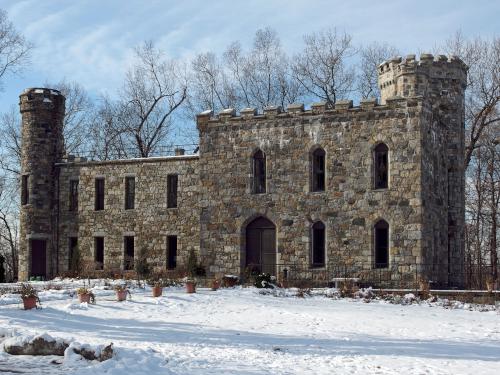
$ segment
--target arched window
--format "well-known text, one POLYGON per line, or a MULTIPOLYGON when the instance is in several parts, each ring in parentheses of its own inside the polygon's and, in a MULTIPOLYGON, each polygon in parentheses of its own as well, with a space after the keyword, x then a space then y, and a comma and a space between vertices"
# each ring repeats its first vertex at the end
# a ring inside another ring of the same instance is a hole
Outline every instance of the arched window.
POLYGON ((389 169, 388 158, 388 148, 385 144, 381 143, 375 147, 374 152, 374 189, 383 189, 388 188, 388 173, 389 169))
POLYGON ((313 192, 321 191, 325 191, 325 151, 321 148, 317 148, 312 154, 312 182, 311 186, 313 192))
POLYGON ((266 157, 264 153, 259 149, 254 153, 253 158, 253 184, 252 189, 253 193, 257 194, 266 192, 266 157))
POLYGON ((325 266, 325 225, 320 221, 313 223, 312 230, 312 246, 311 263, 312 267, 321 267, 325 266))
POLYGON ((389 264, 389 224, 384 220, 380 220, 375 224, 374 229, 374 248, 375 262, 375 268, 387 268, 389 264))

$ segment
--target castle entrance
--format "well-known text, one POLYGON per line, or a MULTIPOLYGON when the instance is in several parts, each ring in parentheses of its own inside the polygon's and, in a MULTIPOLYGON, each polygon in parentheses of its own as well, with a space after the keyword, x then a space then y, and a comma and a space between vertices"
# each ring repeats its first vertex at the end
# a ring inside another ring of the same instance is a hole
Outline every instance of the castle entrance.
POLYGON ((272 275, 276 275, 276 227, 271 221, 263 217, 259 217, 249 223, 246 229, 246 266, 250 268, 253 272, 257 272, 268 273, 272 275))
POLYGON ((31 269, 30 276, 40 276, 46 278, 46 240, 31 240, 31 269))

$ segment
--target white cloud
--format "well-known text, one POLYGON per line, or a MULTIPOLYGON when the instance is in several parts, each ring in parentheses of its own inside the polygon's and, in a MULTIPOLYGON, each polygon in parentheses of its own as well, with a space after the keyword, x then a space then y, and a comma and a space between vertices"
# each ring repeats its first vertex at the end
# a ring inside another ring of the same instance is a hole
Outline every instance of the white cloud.
POLYGON ((152 39, 172 57, 188 57, 200 51, 223 51, 232 40, 241 40, 245 46, 250 44, 256 29, 269 26, 277 30, 286 49, 293 52, 300 48, 303 34, 323 28, 336 26, 352 34, 356 43, 360 44, 367 41, 385 41, 408 53, 430 49, 460 27, 467 34, 499 34, 495 17, 500 13, 500 5, 484 2, 482 7, 467 1, 435 0, 406 1, 396 0, 384 1, 276 0, 218 1, 196 0, 186 1, 100 0, 74 1, 2 0, 2 7, 8 11, 10 19, 36 46, 30 72, 24 80, 10 79, 4 83, 8 91, 1 96, 9 102, 16 102, 18 93, 11 93, 12 88, 19 89, 19 85, 33 86, 47 81, 56 82, 64 78, 79 82, 93 92, 113 91, 120 86, 123 76, 133 57, 132 48, 147 39, 152 39))

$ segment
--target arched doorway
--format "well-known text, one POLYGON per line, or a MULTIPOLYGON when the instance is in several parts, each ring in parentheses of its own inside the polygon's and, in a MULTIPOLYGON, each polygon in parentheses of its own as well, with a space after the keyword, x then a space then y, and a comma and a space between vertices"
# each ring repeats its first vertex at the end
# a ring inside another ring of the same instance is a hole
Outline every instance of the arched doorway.
POLYGON ((252 271, 257 272, 268 273, 272 275, 276 275, 276 227, 272 222, 264 217, 258 217, 248 224, 246 228, 246 266, 251 268, 252 271))

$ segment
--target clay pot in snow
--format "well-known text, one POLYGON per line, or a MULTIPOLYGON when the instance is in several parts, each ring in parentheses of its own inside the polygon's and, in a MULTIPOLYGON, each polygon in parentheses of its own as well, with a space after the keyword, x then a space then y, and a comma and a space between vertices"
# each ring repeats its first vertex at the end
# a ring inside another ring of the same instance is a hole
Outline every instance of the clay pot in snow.
POLYGON ((185 286, 186 284, 186 293, 196 293, 196 282, 194 281, 186 281, 185 286))
POLYGON ((152 291, 153 297, 158 297, 162 296, 162 287, 160 286, 153 286, 152 291))
POLYGON ((24 297, 22 298, 24 307, 25 310, 29 310, 35 308, 36 308, 37 298, 37 297, 32 296, 34 297, 24 297))

